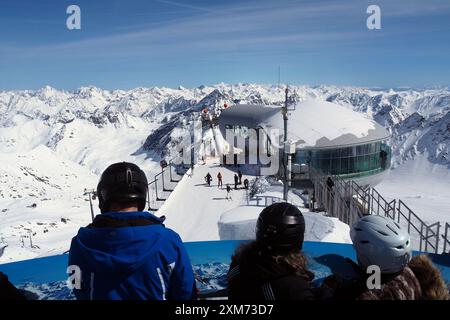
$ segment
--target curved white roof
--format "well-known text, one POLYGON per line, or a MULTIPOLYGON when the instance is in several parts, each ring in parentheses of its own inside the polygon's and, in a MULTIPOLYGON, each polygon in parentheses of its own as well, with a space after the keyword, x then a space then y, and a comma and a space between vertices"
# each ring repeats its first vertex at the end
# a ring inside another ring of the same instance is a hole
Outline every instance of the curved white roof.
MULTIPOLYGON (((360 144, 383 140, 389 138, 390 134, 386 129, 362 114, 336 104, 319 100, 308 100, 296 105, 294 110, 288 112, 288 139, 297 143, 297 147, 304 148, 330 148, 340 146, 360 144)), ((220 123, 224 125, 228 124, 247 125, 253 128, 260 127, 266 130, 276 128, 280 129, 281 136, 283 133, 283 119, 280 107, 265 106, 235 105, 223 111, 220 117, 220 123), (258 110, 262 110, 259 114, 258 110)))

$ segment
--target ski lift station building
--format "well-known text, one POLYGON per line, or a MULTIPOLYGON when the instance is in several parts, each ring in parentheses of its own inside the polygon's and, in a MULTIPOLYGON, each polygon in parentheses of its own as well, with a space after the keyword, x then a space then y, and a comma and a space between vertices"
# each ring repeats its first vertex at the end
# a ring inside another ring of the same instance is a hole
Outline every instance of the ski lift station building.
MULTIPOLYGON (((345 179, 351 179, 357 181, 360 186, 373 186, 380 182, 389 170, 391 161, 391 149, 387 144, 390 134, 386 129, 362 114, 340 105, 324 101, 314 100, 309 100, 298 104, 288 110, 287 133, 287 139, 291 156, 291 178, 293 182, 299 177, 303 169, 310 166, 326 174, 337 175, 345 179)), ((248 158, 249 146, 249 140, 256 136, 258 148, 257 153, 265 152, 269 155, 277 153, 280 157, 283 153, 284 128, 282 108, 278 106, 250 105, 235 105, 223 110, 219 118, 219 130, 223 137, 227 137, 223 154, 238 153, 243 151, 238 142, 239 138, 245 141, 246 162, 248 158), (273 131, 279 132, 279 138, 273 139, 273 131), (234 145, 227 134, 234 136, 234 145)))

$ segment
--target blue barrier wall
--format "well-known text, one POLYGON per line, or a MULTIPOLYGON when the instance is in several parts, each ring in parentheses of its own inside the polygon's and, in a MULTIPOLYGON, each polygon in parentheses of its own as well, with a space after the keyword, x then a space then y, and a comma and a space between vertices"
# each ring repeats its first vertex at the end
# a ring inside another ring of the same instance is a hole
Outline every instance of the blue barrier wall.
MULTIPOLYGON (((0 270, 6 274, 14 285, 35 292, 41 299, 74 299, 65 282, 67 278, 66 273, 68 254, 60 255, 22 261, 0 265, 0 270)), ((192 242, 184 243, 190 257, 197 280, 197 285, 201 292, 207 292, 226 288, 226 275, 232 253, 244 241, 210 241, 206 242, 192 242)), ((303 251, 307 257, 310 270, 316 275, 312 285, 319 285, 325 277, 331 274, 338 274, 345 278, 351 278, 354 274, 352 268, 344 259, 349 258, 355 261, 355 255, 352 245, 348 244, 327 243, 321 242, 304 242, 303 251)), ((438 255, 430 254, 431 259, 441 271, 448 285, 450 283, 450 255, 438 255)))

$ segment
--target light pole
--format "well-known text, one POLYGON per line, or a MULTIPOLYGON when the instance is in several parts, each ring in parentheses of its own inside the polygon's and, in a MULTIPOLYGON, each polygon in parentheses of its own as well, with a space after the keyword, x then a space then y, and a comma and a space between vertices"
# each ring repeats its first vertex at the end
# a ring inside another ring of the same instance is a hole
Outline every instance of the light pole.
POLYGON ((32 231, 30 230, 28 230, 30 242, 30 247, 33 248, 32 237, 32 231))
POLYGON ((164 167, 161 166, 161 171, 162 183, 162 187, 163 191, 166 191, 164 180, 164 167))
POLYGON ((171 190, 166 188, 165 186, 164 175, 164 171, 166 167, 169 167, 169 172, 170 170, 170 166, 165 159, 164 159, 160 161, 161 171, 162 183, 162 187, 163 191, 173 191, 171 190))

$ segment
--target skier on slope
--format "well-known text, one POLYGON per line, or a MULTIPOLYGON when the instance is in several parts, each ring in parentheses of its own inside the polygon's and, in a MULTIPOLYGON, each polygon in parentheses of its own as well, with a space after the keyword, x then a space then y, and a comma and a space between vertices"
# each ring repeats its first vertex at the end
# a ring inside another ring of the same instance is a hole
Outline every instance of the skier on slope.
POLYGON ((361 218, 351 229, 351 237, 356 253, 358 264, 347 258, 346 260, 354 269, 357 276, 353 279, 344 281, 337 275, 332 275, 325 279, 321 289, 322 298, 328 298, 342 300, 450 300, 450 295, 440 272, 426 255, 422 254, 411 258, 412 252, 411 240, 407 231, 390 219, 382 216, 369 215, 361 218), (367 289, 367 279, 374 273, 368 273, 367 268, 374 265, 378 266, 381 272, 379 289, 367 289))
POLYGON ((304 217, 298 208, 288 203, 279 202, 266 207, 260 214, 256 226, 256 241, 245 244, 238 248, 232 257, 232 261, 227 275, 229 300, 245 300, 251 298, 255 300, 312 300, 314 296, 310 284, 314 276, 307 268, 307 259, 301 252, 304 237, 305 225, 304 217))
POLYGON ((237 187, 239 179, 237 174, 235 174, 234 177, 234 189, 237 189, 237 187))
POLYGON ((72 239, 68 263, 79 267, 81 271, 81 288, 72 290, 77 299, 124 300, 187 300, 196 299, 196 291, 194 277, 189 257, 178 234, 164 226, 161 219, 144 210, 146 202, 147 188, 147 180, 144 172, 135 164, 123 162, 111 165, 103 173, 97 188, 97 193, 101 212, 89 226, 80 228, 77 235, 72 239))

